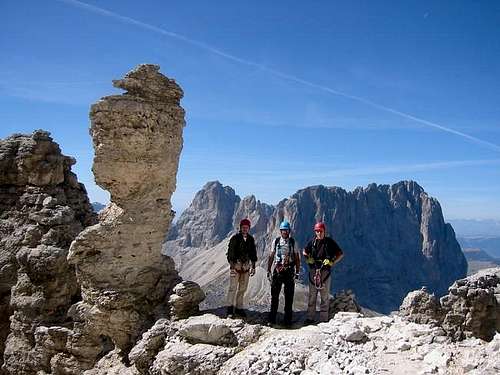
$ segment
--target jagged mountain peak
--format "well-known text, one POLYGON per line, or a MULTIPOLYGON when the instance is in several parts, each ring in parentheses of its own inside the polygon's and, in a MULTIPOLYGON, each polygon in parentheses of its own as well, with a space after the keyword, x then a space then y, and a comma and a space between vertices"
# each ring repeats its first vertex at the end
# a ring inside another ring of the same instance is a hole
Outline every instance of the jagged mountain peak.
MULTIPOLYGON (((247 217, 252 221, 252 233, 256 239, 261 264, 265 267, 267 253, 273 240, 279 233, 279 223, 285 218, 290 221, 293 235, 299 247, 303 247, 314 235, 312 228, 317 221, 324 221, 329 235, 333 236, 347 254, 344 259, 336 268, 333 279, 333 291, 344 289, 353 289, 362 304, 377 311, 388 312, 398 307, 405 294, 424 285, 438 294, 442 294, 455 279, 466 275, 467 264, 450 225, 445 223, 439 202, 435 198, 429 197, 422 187, 414 181, 401 181, 391 185, 374 183, 348 191, 340 187, 320 185, 310 186, 299 190, 288 198, 282 200, 274 207, 261 202, 253 195, 246 197, 233 206, 232 223, 228 228, 225 238, 236 231, 240 218, 247 217)), ((188 232, 193 232, 196 223, 200 218, 200 211, 189 211, 188 232)), ((217 215, 213 215, 208 235, 216 235, 212 230, 217 215)), ((215 236, 209 243, 215 244, 221 242, 215 236)), ((180 238, 172 235, 172 241, 180 238)), ((170 250, 175 252, 175 246, 170 250)))
POLYGON ((191 209, 218 209, 218 205, 224 203, 226 196, 231 197, 236 197, 235 190, 228 186, 224 186, 218 181, 212 181, 206 183, 201 190, 197 192, 190 206, 191 209))
POLYGON ((205 184, 202 189, 198 191, 190 205, 181 215, 176 223, 172 227, 168 236, 169 240, 176 239, 176 245, 183 248, 192 247, 209 247, 223 240, 233 228, 233 218, 235 210, 240 203, 241 199, 230 186, 224 186, 218 181, 210 181, 205 184))
POLYGON ((217 180, 212 180, 214 181, 210 181, 206 182, 202 189, 203 190, 205 190, 213 186, 216 187, 223 187, 222 183, 221 182, 217 180))

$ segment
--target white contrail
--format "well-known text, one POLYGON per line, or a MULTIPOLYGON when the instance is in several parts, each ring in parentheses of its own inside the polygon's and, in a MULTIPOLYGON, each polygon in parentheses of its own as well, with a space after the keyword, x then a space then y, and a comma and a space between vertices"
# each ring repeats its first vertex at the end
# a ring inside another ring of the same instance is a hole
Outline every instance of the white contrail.
MULTIPOLYGON (((466 168, 484 166, 500 166, 500 159, 480 159, 476 160, 438 161, 424 163, 406 164, 378 164, 366 165, 362 167, 350 167, 338 168, 327 163, 315 164, 318 170, 316 171, 297 173, 289 173, 289 170, 294 170, 296 163, 290 162, 280 164, 272 163, 278 169, 268 169, 258 168, 254 170, 250 169, 240 170, 234 169, 227 173, 226 176, 236 176, 241 179, 247 177, 249 183, 255 182, 255 176, 259 176, 259 182, 266 181, 296 181, 307 180, 305 181, 317 180, 324 181, 325 178, 341 178, 380 175, 391 175, 396 174, 401 175, 412 174, 415 172, 424 172, 436 170, 445 170, 455 168, 466 168)), ((203 162, 218 163, 218 159, 207 160, 205 156, 202 162, 201 158, 192 158, 190 162, 196 164, 196 168, 204 169, 203 162)))
POLYGON ((318 89, 331 94, 344 97, 399 116, 436 129, 462 137, 477 144, 485 146, 496 151, 500 151, 500 146, 464 133, 421 118, 397 110, 374 102, 365 98, 349 94, 312 82, 302 79, 293 75, 287 74, 258 63, 235 56, 222 51, 207 44, 187 37, 183 35, 160 28, 111 11, 76 0, 57 0, 86 10, 100 15, 105 16, 166 36, 180 40, 232 61, 249 66, 261 69, 275 76, 310 87, 318 89))
POLYGON ((323 174, 324 176, 335 177, 360 176, 378 174, 384 175, 385 174, 402 173, 423 172, 433 170, 437 170, 453 168, 460 168, 490 165, 500 165, 500 159, 488 159, 486 160, 470 160, 448 161, 442 161, 425 163, 421 163, 405 165, 375 165, 370 167, 352 168, 339 169, 331 172, 327 172, 323 174))

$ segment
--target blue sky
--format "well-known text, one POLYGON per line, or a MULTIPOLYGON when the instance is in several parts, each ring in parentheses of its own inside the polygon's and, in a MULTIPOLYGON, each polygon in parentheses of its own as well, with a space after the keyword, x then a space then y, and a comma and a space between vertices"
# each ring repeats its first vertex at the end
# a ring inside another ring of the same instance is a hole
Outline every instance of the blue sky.
POLYGON ((206 181, 217 179, 234 188, 240 196, 254 194, 263 201, 273 204, 306 186, 319 184, 340 186, 349 190, 372 182, 390 184, 405 179, 414 179, 442 203, 445 218, 500 218, 500 2, 486 1, 343 1, 247 1, 138 1, 4 0, 0 4, 0 137, 41 128, 49 130, 65 154, 77 157, 75 171, 86 186, 92 200, 107 201, 107 195, 94 184, 91 169, 93 152, 88 130, 88 109, 100 97, 118 92, 110 83, 140 63, 159 63, 162 72, 177 81, 186 92, 182 103, 187 115, 177 188, 173 201, 174 209, 181 211, 206 181))

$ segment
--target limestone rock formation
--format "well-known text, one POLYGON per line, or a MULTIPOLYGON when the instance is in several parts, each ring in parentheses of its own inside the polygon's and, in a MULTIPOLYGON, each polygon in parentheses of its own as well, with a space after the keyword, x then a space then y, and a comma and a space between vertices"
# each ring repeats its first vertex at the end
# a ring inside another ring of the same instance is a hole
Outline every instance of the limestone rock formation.
POLYGON ((482 270, 467 278, 456 281, 449 289, 448 295, 444 296, 440 300, 444 315, 442 326, 444 330, 456 340, 462 339, 465 337, 476 337, 490 341, 498 330, 500 333, 500 268, 482 270))
MULTIPOLYGON (((73 267, 66 260, 70 243, 83 228, 95 223, 95 216, 88 200, 84 186, 78 182, 76 176, 71 171, 71 166, 76 162, 73 158, 63 155, 58 145, 53 141, 48 132, 38 130, 30 135, 14 135, 0 141, 0 343, 0 365, 5 357, 3 368, 6 373, 29 374, 46 367, 48 358, 36 351, 37 340, 41 333, 49 331, 47 327, 63 324, 68 320, 68 309, 80 296, 73 267)), ((57 329, 53 329, 54 335, 58 335, 57 329)))
POLYGON ((238 341, 235 335, 228 325, 225 324, 224 320, 214 315, 208 314, 191 317, 184 321, 179 330, 179 334, 190 343, 195 344, 200 343, 225 346, 236 346, 238 341))
POLYGON ((168 343, 162 351, 157 356, 150 371, 151 375, 162 375, 166 374, 171 375, 178 374, 201 375, 216 375, 219 368, 230 358, 234 355, 236 349, 199 343, 200 344, 190 345, 184 342, 176 342, 172 343, 168 343))
POLYGON ((488 341, 492 340, 496 333, 500 331, 500 268, 482 270, 475 274, 463 279, 458 280, 449 288, 449 292, 438 301, 433 295, 429 295, 425 290, 414 291, 408 294, 400 308, 399 314, 412 322, 423 323, 429 323, 443 328, 446 333, 455 341, 461 340, 465 338, 476 337, 488 341))
POLYGON ((168 297, 173 287, 180 281, 172 260, 160 253, 162 241, 172 220, 170 198, 174 190, 179 156, 182 146, 182 132, 184 125, 184 110, 178 105, 183 93, 177 84, 159 73, 159 66, 141 65, 121 79, 113 82, 116 87, 127 90, 126 94, 104 97, 90 108, 91 130, 95 151, 93 170, 98 184, 111 192, 111 202, 99 216, 99 223, 87 228, 72 242, 67 260, 75 267, 82 300, 71 307, 68 314, 73 321, 69 329, 57 332, 40 332, 39 351, 46 355, 45 372, 78 374, 95 366, 97 361, 117 356, 126 362, 128 353, 142 332, 153 325, 158 318, 169 316, 168 297), (60 337, 55 348, 53 335, 60 337))
POLYGON ((120 361, 111 353, 100 361, 97 367, 87 374, 103 375, 108 374, 214 374, 222 375, 265 374, 287 375, 298 374, 314 375, 325 374, 452 374, 496 374, 500 368, 500 360, 497 355, 500 348, 500 333, 490 342, 470 338, 458 343, 453 342, 441 328, 426 324, 410 323, 398 316, 366 317, 358 313, 339 313, 328 322, 292 330, 268 328, 234 319, 224 319, 208 314, 176 322, 160 321, 148 331, 132 350, 130 356, 132 363, 127 365, 120 361))
POLYGON ((421 288, 423 289, 410 292, 405 298, 400 306, 399 313, 403 316, 407 317, 410 321, 421 324, 440 324, 442 320, 442 312, 440 303, 436 296, 427 292, 426 288, 421 288))
POLYGON ((357 302, 353 293, 350 289, 346 291, 342 291, 334 294, 334 296, 330 298, 329 313, 329 319, 333 318, 337 313, 342 312, 349 312, 360 313, 362 310, 357 302))
MULTIPOLYGON (((333 270, 332 293, 352 289, 362 306, 384 313, 397 309, 408 292, 426 286, 428 290, 439 296, 444 294, 453 281, 466 275, 467 264, 451 226, 444 221, 440 206, 436 199, 429 197, 417 183, 410 181, 403 181, 391 186, 374 184, 349 192, 337 187, 314 186, 300 190, 274 207, 260 202, 254 197, 244 198, 234 212, 233 227, 242 216, 250 217, 254 225, 252 232, 256 239, 260 269, 250 283, 249 299, 253 305, 269 305, 266 293, 251 294, 252 290, 256 291, 269 287, 265 281, 266 258, 273 240, 279 233, 278 227, 283 218, 287 218, 292 226, 292 233, 300 249, 313 237, 312 226, 316 221, 323 220, 327 226, 328 233, 332 235, 345 251, 345 258, 333 270)), ((171 233, 170 240, 166 242, 164 250, 174 258, 182 276, 199 283, 207 290, 207 301, 219 304, 223 303, 222 297, 217 299, 211 298, 218 288, 224 288, 226 280, 223 271, 225 264, 223 241, 214 246, 201 246, 197 248, 181 248, 176 240, 175 233, 171 233), (203 276, 198 271, 203 263, 204 269, 203 276)), ((198 219, 196 209, 188 209, 177 227, 178 233, 189 232, 198 219)), ((213 227, 215 222, 209 220, 216 215, 208 215, 204 212, 204 222, 207 227, 213 227)), ((204 243, 213 243, 218 240, 214 237, 204 243)), ((303 283, 308 270, 303 268, 303 283)), ((224 207, 224 203, 218 203, 217 207, 224 207)), ((205 192, 196 196, 206 196, 205 192)), ((225 195, 218 195, 219 200, 225 195)))
POLYGON ((427 374, 435 373, 452 374, 495 374, 500 368, 500 361, 496 355, 500 342, 500 334, 490 343, 475 339, 469 339, 458 344, 450 342, 442 329, 431 326, 405 322, 398 317, 377 317, 367 318, 355 313, 340 313, 327 323, 306 327, 293 331, 270 331, 255 344, 238 353, 223 365, 217 374, 302 374, 306 375, 329 374, 427 374))
POLYGON ((132 349, 129 356, 130 364, 125 363, 117 354, 116 349, 109 353, 99 361, 93 369, 84 373, 88 375, 127 374, 170 374, 174 375, 187 374, 217 374, 222 365, 239 351, 257 342, 269 329, 260 325, 248 324, 238 320, 220 318, 212 314, 206 314, 178 321, 171 321, 164 319, 157 321, 154 326, 147 331, 132 349))
POLYGON ((130 353, 129 357, 132 365, 142 374, 147 374, 157 354, 164 346, 169 337, 173 336, 175 334, 176 330, 175 326, 170 323, 167 319, 160 319, 148 331, 144 333, 140 341, 139 340, 130 353))
POLYGON ((205 298, 205 294, 198 284, 191 281, 182 281, 173 288, 173 292, 170 296, 169 301, 171 308, 171 319, 183 319, 196 314, 199 312, 199 305, 205 298))

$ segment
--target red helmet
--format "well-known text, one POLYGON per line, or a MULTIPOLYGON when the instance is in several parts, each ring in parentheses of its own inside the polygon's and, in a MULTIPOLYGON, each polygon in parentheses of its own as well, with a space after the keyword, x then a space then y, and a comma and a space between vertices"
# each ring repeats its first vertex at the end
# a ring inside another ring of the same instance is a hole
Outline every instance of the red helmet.
POLYGON ((240 222, 240 227, 244 225, 247 225, 249 228, 251 225, 251 223, 249 219, 245 218, 246 219, 242 219, 240 222))
POLYGON ((326 230, 325 224, 323 222, 319 222, 314 225, 314 231, 321 231, 325 232, 326 230))

